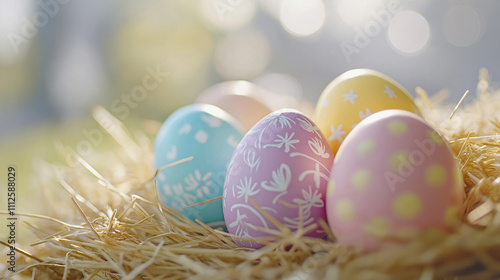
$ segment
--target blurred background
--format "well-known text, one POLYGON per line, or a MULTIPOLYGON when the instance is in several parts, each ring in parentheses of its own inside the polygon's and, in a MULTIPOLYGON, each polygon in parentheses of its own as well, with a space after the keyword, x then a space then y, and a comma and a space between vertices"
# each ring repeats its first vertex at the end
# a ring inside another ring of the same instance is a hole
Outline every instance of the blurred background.
POLYGON ((500 39, 500 2, 493 0, 478 1, 382 0, 166 0, 108 0, 0 0, 0 155, 4 164, 28 165, 38 150, 44 158, 54 138, 78 140, 84 137, 82 131, 93 125, 91 110, 98 103, 126 124, 148 119, 162 122, 176 108, 193 102, 199 93, 211 85, 228 80, 248 80, 278 94, 307 100, 313 105, 326 85, 339 74, 353 68, 372 68, 389 75, 413 93, 417 85, 432 93, 447 88, 451 94, 448 101, 453 105, 467 89, 475 93, 479 68, 488 67, 493 82, 500 79, 500 57, 498 50, 500 39))
POLYGON ((100 104, 125 122, 138 118, 163 121, 172 110, 192 102, 200 92, 211 85, 222 81, 240 79, 247 80, 278 93, 306 99, 314 103, 324 88, 334 77, 350 69, 364 67, 376 69, 394 78, 413 94, 417 85, 432 93, 447 87, 451 93, 450 103, 456 102, 466 90, 475 91, 479 68, 488 67, 493 80, 500 80, 500 67, 498 49, 500 34, 499 1, 362 0, 205 0, 175 1, 21 0, 0 0, 0 141, 43 126, 60 127, 88 118, 93 105, 100 104))

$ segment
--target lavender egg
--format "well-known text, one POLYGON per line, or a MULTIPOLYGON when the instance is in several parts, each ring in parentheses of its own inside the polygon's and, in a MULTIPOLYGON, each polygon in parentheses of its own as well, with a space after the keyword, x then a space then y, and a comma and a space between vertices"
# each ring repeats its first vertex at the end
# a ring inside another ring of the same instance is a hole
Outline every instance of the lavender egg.
MULTIPOLYGON (((226 226, 238 244, 245 247, 256 248, 263 247, 256 238, 269 237, 269 233, 262 232, 259 228, 277 230, 276 226, 263 214, 262 210, 293 231, 297 230, 301 223, 305 227, 326 219, 325 204, 326 189, 334 156, 325 137, 313 121, 301 112, 289 109, 282 109, 266 116, 251 128, 236 148, 229 163, 223 190, 223 209, 226 226), (261 210, 254 206, 253 201, 260 206, 261 210), (300 216, 302 210, 302 222, 300 216)), ((318 227, 307 235, 313 237, 322 237, 325 233, 318 227)))

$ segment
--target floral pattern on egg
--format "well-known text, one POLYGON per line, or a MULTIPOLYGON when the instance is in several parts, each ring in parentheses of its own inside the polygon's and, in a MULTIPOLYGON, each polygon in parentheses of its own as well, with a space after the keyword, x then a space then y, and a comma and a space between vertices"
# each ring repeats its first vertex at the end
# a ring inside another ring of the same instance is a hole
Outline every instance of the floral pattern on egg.
POLYGON ((225 226, 221 201, 217 200, 189 208, 185 208, 221 196, 228 162, 234 150, 243 134, 237 121, 226 112, 214 106, 205 104, 193 104, 182 108, 174 112, 164 123, 157 136, 155 143, 155 168, 160 168, 192 156, 192 160, 160 170, 157 176, 158 188, 158 193, 161 203, 178 211, 193 221, 197 219, 213 227, 225 226))
POLYGON ((436 131, 415 114, 400 110, 386 110, 374 114, 359 124, 347 137, 335 157, 327 192, 327 214, 329 224, 341 244, 370 250, 379 248, 383 242, 383 238, 392 237, 401 237, 405 232, 448 228, 457 217, 463 201, 463 178, 452 152, 436 131))
MULTIPOLYGON (((333 155, 325 138, 316 125, 306 116, 300 112, 288 109, 284 109, 270 114, 256 124, 244 137, 236 149, 229 164, 224 187, 223 200, 224 215, 229 232, 237 237, 254 238, 270 236, 257 228, 278 229, 253 204, 250 197, 265 211, 291 230, 296 230, 299 226, 299 205, 302 205, 304 227, 316 223, 321 219, 326 219, 325 212, 325 194, 331 166, 333 159, 333 155)), ((242 246, 257 248, 262 245, 252 241, 235 240, 242 246)), ((319 237, 325 235, 319 228, 308 235, 319 237)))

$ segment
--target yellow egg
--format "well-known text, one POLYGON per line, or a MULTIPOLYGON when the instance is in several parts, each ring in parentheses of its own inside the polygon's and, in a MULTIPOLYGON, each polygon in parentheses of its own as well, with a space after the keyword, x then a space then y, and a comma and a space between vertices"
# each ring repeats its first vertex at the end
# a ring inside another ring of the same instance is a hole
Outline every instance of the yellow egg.
POLYGON ((352 129, 355 126, 366 117, 376 112, 388 109, 400 109, 412 112, 421 115, 411 97, 405 89, 395 81, 383 74, 374 70, 368 69, 355 69, 346 72, 337 77, 325 88, 320 97, 316 106, 314 120, 327 139, 335 155, 340 145, 352 129))

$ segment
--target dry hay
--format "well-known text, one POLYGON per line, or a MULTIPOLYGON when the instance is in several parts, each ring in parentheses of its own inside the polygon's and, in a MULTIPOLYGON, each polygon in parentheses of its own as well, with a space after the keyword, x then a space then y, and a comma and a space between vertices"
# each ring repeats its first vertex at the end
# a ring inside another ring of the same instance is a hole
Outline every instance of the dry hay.
MULTIPOLYGON (((339 246, 325 223, 319 224, 329 233, 329 240, 303 237, 311 228, 303 228, 294 233, 281 226, 274 241, 258 251, 238 247, 227 233, 187 220, 175 212, 159 205, 155 189, 152 144, 142 131, 131 137, 120 123, 102 108, 97 108, 93 115, 119 144, 113 149, 93 154, 88 159, 78 158, 78 164, 70 168, 42 162, 36 163, 37 179, 42 194, 40 201, 47 201, 46 216, 38 215, 18 214, 39 239, 18 250, 17 277, 43 279, 279 279, 458 279, 487 279, 500 277, 500 218, 497 211, 500 207, 500 167, 498 159, 500 147, 500 121, 497 113, 500 109, 500 91, 491 90, 487 71, 482 69, 476 98, 454 112, 451 107, 442 105, 444 94, 440 93, 431 98, 421 89, 417 89, 417 103, 429 122, 447 139, 461 164, 466 184, 464 189, 466 196, 463 218, 452 233, 437 231, 427 231, 403 240, 388 240, 384 250, 367 254, 339 246)), ((155 130, 160 124, 153 122, 145 122, 144 131, 155 130)), ((64 159, 66 151, 58 145, 64 159)))

